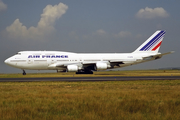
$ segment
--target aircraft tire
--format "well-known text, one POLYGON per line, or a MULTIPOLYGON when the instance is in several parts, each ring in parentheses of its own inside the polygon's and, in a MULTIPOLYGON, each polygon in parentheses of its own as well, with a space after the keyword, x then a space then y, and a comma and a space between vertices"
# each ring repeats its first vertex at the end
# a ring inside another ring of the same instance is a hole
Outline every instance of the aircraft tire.
POLYGON ((76 72, 76 74, 93 74, 93 72, 91 71, 85 71, 81 72, 76 72))

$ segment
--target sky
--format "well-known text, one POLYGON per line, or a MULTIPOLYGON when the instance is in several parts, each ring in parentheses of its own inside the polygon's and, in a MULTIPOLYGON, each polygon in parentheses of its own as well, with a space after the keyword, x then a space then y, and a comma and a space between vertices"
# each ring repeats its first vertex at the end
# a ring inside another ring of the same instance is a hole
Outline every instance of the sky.
POLYGON ((179 13, 180 9, 179 5, 180 1, 178 0, 104 0, 33 0, 0 0, 0 73, 21 73, 22 70, 8 66, 4 62, 4 60, 20 51, 36 51, 43 50, 76 52, 77 53, 127 53, 132 52, 157 30, 165 30, 166 34, 159 52, 163 53, 171 51, 175 51, 175 53, 161 57, 161 59, 124 68, 119 69, 124 70, 154 69, 170 67, 180 67, 180 41, 179 37, 180 31, 180 17, 179 13))

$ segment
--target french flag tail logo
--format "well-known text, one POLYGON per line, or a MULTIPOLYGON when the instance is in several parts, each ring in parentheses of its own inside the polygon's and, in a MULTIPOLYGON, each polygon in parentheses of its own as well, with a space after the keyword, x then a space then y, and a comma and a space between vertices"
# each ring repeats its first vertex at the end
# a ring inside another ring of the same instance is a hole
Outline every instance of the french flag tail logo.
POLYGON ((137 52, 141 53, 144 52, 150 52, 157 53, 158 52, 160 47, 165 34, 165 31, 160 30, 158 31, 157 31, 143 43, 139 48, 134 51, 134 52, 138 53, 137 52))

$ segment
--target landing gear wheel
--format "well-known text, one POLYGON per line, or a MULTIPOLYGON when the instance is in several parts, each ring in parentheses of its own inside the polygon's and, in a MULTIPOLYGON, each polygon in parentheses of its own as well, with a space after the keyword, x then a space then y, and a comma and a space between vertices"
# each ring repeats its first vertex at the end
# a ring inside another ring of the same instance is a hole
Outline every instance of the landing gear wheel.
POLYGON ((26 75, 26 73, 24 69, 22 74, 25 75, 26 75))
POLYGON ((78 71, 80 72, 76 72, 76 74, 93 74, 93 72, 91 71, 78 71))

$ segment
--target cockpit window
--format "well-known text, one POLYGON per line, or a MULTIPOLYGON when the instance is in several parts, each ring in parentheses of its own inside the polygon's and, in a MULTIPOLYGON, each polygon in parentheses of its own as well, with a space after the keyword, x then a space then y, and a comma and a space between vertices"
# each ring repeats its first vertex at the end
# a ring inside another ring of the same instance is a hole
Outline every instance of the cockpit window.
POLYGON ((16 53, 16 55, 21 55, 21 53, 16 53))

